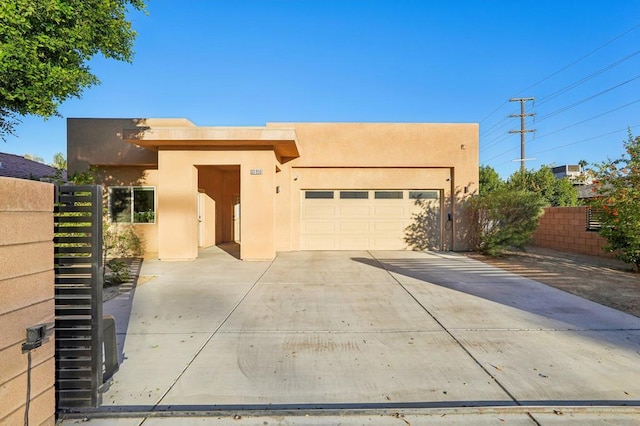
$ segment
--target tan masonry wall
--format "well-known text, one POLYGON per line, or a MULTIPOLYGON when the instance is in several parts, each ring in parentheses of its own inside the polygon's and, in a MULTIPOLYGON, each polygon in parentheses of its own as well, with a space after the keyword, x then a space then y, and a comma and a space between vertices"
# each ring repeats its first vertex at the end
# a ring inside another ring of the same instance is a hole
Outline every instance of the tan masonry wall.
POLYGON ((612 257, 611 254, 603 251, 603 247, 606 243, 605 239, 599 236, 598 232, 590 231, 586 231, 586 207, 551 207, 545 209, 544 215, 540 219, 537 229, 533 236, 533 244, 536 246, 549 248, 561 251, 578 253, 597 256, 612 257))
MULTIPOLYGON (((28 380, 27 379, 28 355, 20 349, 26 338, 26 328, 34 325, 54 322, 53 224, 53 189, 51 184, 11 178, 0 178, 0 424, 15 425, 24 424, 28 380)), ((55 399, 54 382, 55 378, 54 341, 52 336, 40 348, 32 350, 32 358, 29 425, 55 425, 55 399)))

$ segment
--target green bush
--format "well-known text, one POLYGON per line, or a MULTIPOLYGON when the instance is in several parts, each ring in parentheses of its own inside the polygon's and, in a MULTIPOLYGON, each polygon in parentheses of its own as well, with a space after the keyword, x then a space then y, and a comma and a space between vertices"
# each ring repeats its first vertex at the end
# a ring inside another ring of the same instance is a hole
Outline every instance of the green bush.
POLYGON ((601 212, 599 216, 601 224, 600 235, 608 241, 603 250, 614 253, 615 257, 624 262, 635 265, 636 270, 640 272, 640 137, 635 137, 630 133, 628 139, 624 144, 625 152, 620 159, 607 161, 597 165, 598 169, 595 174, 594 184, 598 197, 592 201, 592 206, 599 208, 601 212))
POLYGON ((105 221, 103 228, 103 248, 109 258, 117 258, 136 257, 141 255, 143 251, 143 247, 142 242, 132 226, 128 224, 112 223, 105 221))
POLYGON ((474 245, 480 252, 493 256, 499 255, 508 247, 522 248, 531 238, 537 227, 538 220, 542 213, 545 200, 538 194, 533 192, 513 189, 499 189, 471 198, 469 204, 474 224, 474 245))
POLYGON ((104 279, 105 286, 114 285, 118 285, 128 281, 130 278, 130 273, 128 265, 126 262, 118 259, 110 259, 106 264, 106 268, 108 271, 105 275, 105 281, 104 279))

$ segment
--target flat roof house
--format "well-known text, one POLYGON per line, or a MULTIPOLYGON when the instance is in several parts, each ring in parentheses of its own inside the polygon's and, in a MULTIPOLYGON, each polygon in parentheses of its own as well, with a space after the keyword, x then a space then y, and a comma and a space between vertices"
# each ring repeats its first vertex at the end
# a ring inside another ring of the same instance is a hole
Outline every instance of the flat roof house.
POLYGON ((477 190, 479 157, 477 124, 385 123, 269 123, 263 127, 200 127, 185 119, 118 119, 70 118, 68 122, 68 166, 70 175, 95 167, 98 181, 106 187, 109 221, 132 223, 145 242, 146 252, 163 260, 188 260, 198 257, 198 248, 234 241, 240 242, 240 255, 243 260, 273 259, 277 251, 314 250, 392 250, 413 248, 406 231, 421 211, 422 228, 428 229, 429 247, 438 250, 468 250, 469 246, 461 201, 477 190))

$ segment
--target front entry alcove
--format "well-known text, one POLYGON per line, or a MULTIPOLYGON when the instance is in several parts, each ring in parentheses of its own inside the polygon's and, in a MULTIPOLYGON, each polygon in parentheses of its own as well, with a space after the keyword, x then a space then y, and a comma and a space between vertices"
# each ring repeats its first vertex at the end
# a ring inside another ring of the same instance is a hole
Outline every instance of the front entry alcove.
POLYGON ((236 242, 240 244, 240 165, 211 165, 209 166, 196 166, 198 173, 198 247, 204 248, 225 243, 236 242))

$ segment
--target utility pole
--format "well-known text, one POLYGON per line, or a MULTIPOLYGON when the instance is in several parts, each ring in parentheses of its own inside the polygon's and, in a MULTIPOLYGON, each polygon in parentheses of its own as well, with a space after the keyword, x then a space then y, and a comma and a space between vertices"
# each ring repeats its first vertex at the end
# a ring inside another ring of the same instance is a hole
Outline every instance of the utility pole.
POLYGON ((526 98, 512 98, 508 101, 513 102, 520 102, 521 110, 521 114, 512 114, 508 117, 520 117, 521 125, 520 130, 510 130, 509 133, 520 133, 521 137, 521 155, 520 159, 521 165, 521 171, 524 172, 525 170, 525 137, 526 133, 533 132, 537 131, 534 129, 526 129, 526 117, 535 115, 535 113, 525 113, 525 103, 528 101, 533 101, 536 99, 532 97, 526 98))

